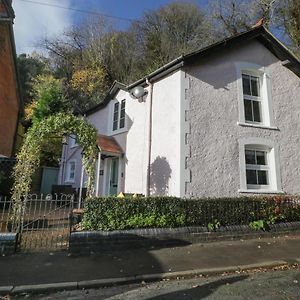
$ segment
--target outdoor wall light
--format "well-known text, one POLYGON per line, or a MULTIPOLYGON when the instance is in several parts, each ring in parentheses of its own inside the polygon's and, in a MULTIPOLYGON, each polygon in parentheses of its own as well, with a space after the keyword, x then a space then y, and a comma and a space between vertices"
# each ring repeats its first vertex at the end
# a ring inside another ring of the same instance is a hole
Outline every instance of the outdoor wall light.
POLYGON ((140 99, 148 93, 147 89, 146 91, 142 86, 137 86, 133 88, 130 92, 130 94, 133 98, 140 99))

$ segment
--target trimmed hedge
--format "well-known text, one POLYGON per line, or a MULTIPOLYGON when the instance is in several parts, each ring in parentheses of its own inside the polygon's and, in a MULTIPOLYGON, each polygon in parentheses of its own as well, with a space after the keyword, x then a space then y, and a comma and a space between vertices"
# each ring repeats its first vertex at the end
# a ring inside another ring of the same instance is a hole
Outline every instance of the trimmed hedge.
POLYGON ((90 198, 85 201, 84 214, 82 224, 84 229, 89 230, 110 230, 157 227, 171 227, 190 226, 194 225, 201 226, 206 226, 211 229, 215 229, 220 226, 235 225, 248 225, 252 222, 262 220, 271 224, 282 222, 300 221, 300 197, 292 196, 275 196, 273 197, 254 197, 232 198, 204 199, 183 199, 172 197, 127 198, 118 198, 114 197, 100 198, 90 198))

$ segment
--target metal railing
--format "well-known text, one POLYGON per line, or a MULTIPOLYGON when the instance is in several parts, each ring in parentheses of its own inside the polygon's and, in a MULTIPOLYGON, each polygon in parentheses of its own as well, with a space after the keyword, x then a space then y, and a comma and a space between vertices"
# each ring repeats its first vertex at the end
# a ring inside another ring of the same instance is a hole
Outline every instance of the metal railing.
POLYGON ((13 204, 8 197, 0 197, 0 216, 1 232, 18 231, 19 235, 19 250, 24 251, 43 251, 62 250, 67 249, 70 231, 70 218, 74 205, 74 199, 73 195, 61 195, 59 196, 31 194, 26 196, 22 201, 22 212, 22 216, 14 216, 13 204), (20 220, 18 226, 14 226, 15 221, 16 219, 20 220))

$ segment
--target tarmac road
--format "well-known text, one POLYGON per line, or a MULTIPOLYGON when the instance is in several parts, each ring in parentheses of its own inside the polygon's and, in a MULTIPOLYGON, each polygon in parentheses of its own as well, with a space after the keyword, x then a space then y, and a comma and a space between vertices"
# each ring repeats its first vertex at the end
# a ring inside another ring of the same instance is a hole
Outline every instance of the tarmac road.
POLYGON ((233 275, 223 275, 215 277, 201 277, 190 279, 184 279, 163 281, 154 283, 144 283, 96 289, 67 291, 59 292, 46 295, 36 295, 32 296, 27 294, 22 296, 16 296, 11 299, 30 299, 55 300, 68 299, 72 300, 87 299, 87 300, 106 299, 115 300, 120 299, 125 300, 134 299, 145 300, 143 299, 154 300, 179 300, 186 299, 190 300, 199 299, 231 299, 237 300, 242 299, 268 299, 272 300, 287 299, 293 300, 300 299, 300 269, 292 269, 285 270, 277 270, 258 272, 254 271, 237 273, 233 275))

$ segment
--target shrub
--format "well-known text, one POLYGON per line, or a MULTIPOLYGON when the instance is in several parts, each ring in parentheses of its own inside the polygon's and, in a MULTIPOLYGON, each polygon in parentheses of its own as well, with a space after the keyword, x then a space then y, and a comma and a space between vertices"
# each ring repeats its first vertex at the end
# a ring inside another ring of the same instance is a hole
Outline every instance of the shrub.
POLYGON ((108 197, 106 198, 91 198, 86 200, 84 210, 83 227, 87 230, 110 230, 155 227, 168 227, 191 226, 193 225, 209 227, 211 231, 216 229, 220 226, 233 225, 248 225, 261 220, 268 224, 284 221, 300 221, 300 198, 293 196, 277 196, 275 197, 254 197, 232 198, 206 199, 182 199, 174 197, 125 198, 108 197))

